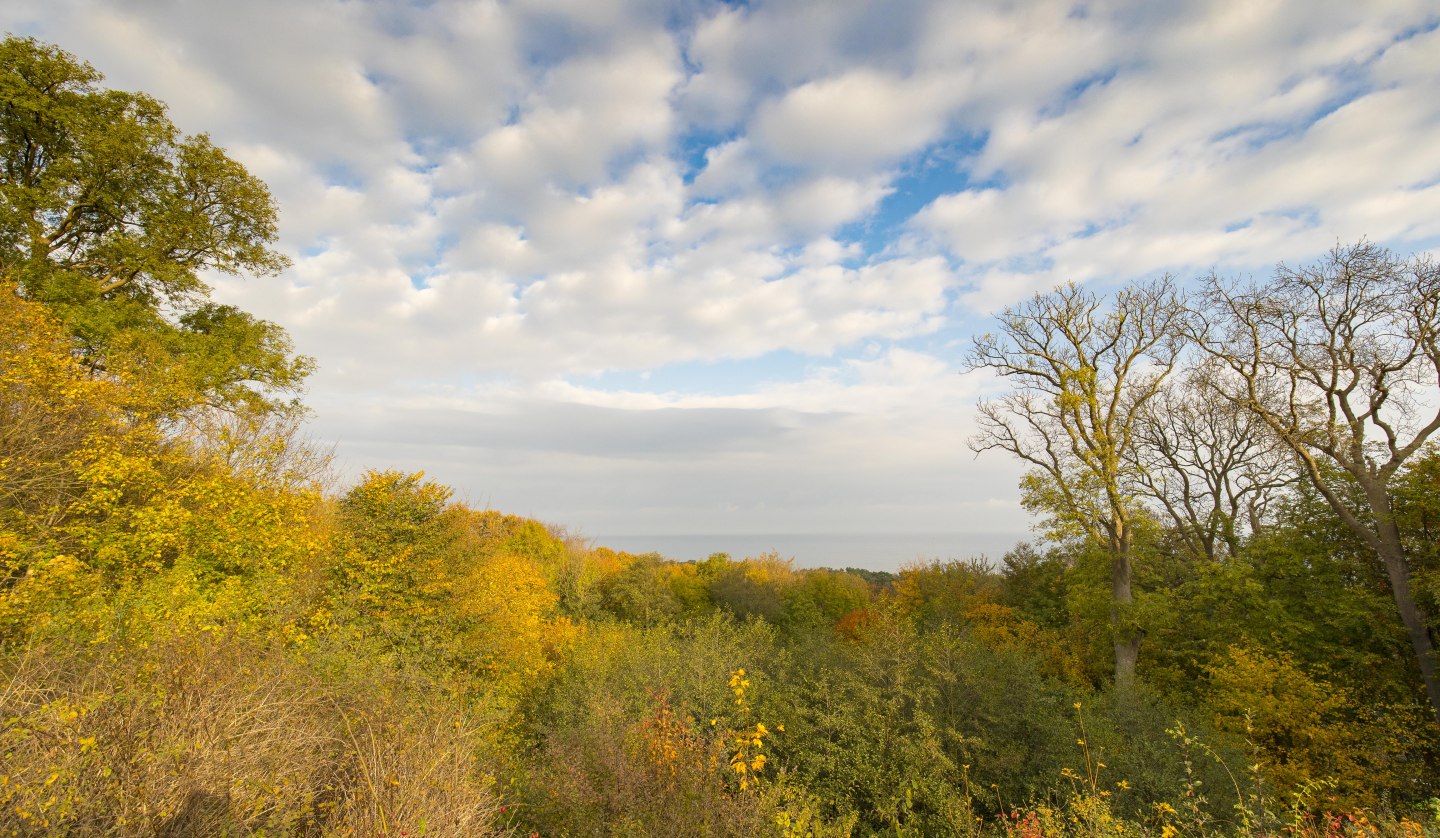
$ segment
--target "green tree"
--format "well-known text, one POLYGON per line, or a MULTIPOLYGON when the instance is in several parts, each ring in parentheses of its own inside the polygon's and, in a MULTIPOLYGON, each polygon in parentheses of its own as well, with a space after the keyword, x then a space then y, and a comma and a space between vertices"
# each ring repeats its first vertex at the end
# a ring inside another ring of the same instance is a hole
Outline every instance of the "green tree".
POLYGON ((772 552, 731 564, 710 584, 710 597, 717 606, 728 610, 739 618, 760 617, 774 624, 780 622, 785 610, 785 595, 794 583, 795 575, 791 562, 772 552))
POLYGON ((173 407, 201 401, 226 405, 275 406, 275 394, 295 391, 313 366, 309 358, 295 356, 281 327, 211 300, 202 272, 274 274, 288 263, 272 246, 277 234, 276 207, 266 187, 203 135, 184 136, 168 119, 164 104, 144 94, 102 89, 100 72, 56 47, 28 38, 9 37, 0 44, 0 270, 18 284, 20 295, 53 308, 74 334, 80 355, 92 370, 110 370, 122 363, 149 373, 152 384, 166 390, 173 407))
POLYGON ((822 568, 802 571, 798 575, 798 580, 783 593, 784 613, 781 621, 792 630, 822 627, 828 631, 846 614, 869 606, 873 598, 868 583, 863 579, 850 573, 822 568))
POLYGON ((1140 507, 1133 497, 1138 470, 1131 455, 1148 403, 1156 398, 1183 353, 1187 308, 1172 282, 1168 278, 1124 288, 1111 303, 1073 283, 1006 309, 998 316, 1000 331, 977 336, 966 364, 971 370, 989 370, 1013 383, 1011 392, 979 405, 980 432, 969 443, 975 451, 1006 450, 1034 467, 1022 483, 1028 508, 1048 514, 1056 531, 1077 535, 1104 547, 1111 559, 1111 608, 1116 684, 1125 689, 1133 682, 1142 633, 1132 617, 1132 550, 1140 507))
POLYGON ((670 587, 670 575, 661 556, 655 553, 648 553, 634 557, 633 561, 621 571, 603 580, 600 585, 602 608, 617 618, 645 626, 657 625, 673 618, 681 612, 681 604, 670 587))
POLYGON ((1206 299, 1206 327, 1198 335, 1202 347, 1224 368, 1225 375, 1215 377, 1209 392, 1254 415, 1293 453, 1307 479, 1336 515, 1369 548, 1384 569, 1400 620, 1406 629, 1434 717, 1440 722, 1440 673, 1428 616, 1412 593, 1414 558, 1395 513, 1396 487, 1404 466, 1440 428, 1440 411, 1435 402, 1437 376, 1440 372, 1440 266, 1423 255, 1404 260, 1373 244, 1364 242, 1334 249, 1316 265, 1292 268, 1282 265, 1269 283, 1243 285, 1211 278, 1206 299))
POLYGON ((454 627, 440 625, 450 616, 447 566, 463 533, 458 525, 459 511, 450 505, 450 488, 424 479, 423 473, 370 472, 339 501, 336 556, 330 567, 335 607, 339 619, 359 631, 381 637, 389 647, 415 656, 423 652, 439 658, 454 654, 454 627))
POLYGON ((1440 446, 1432 442, 1403 471, 1396 486, 1396 513, 1407 542, 1415 583, 1417 598, 1429 614, 1440 614, 1440 446))
POLYGON ((1219 728, 1244 736, 1254 749, 1258 766, 1281 798, 1292 796, 1319 777, 1333 781, 1330 797, 1342 806, 1376 806, 1380 789, 1401 789, 1422 795, 1434 790, 1429 773, 1412 758, 1414 729, 1423 725, 1422 709, 1414 704, 1377 706, 1361 699, 1348 687, 1328 679, 1324 666, 1308 672, 1286 653, 1271 654, 1259 649, 1231 645, 1226 654, 1208 667, 1205 688, 1219 728))
POLYGON ((1155 654, 1148 656, 1147 681, 1177 698, 1192 694, 1205 668, 1223 660, 1231 645, 1263 649, 1269 654, 1288 653, 1305 669, 1327 668, 1357 696, 1369 696, 1376 705, 1396 703, 1413 697, 1413 681, 1407 665, 1407 640, 1401 625, 1390 616, 1394 611, 1380 566, 1367 558, 1367 549, 1329 511, 1324 500, 1302 486, 1296 497, 1284 504, 1275 521, 1249 539, 1241 551, 1218 562, 1184 563, 1183 572, 1159 587, 1147 611, 1150 636, 1156 640, 1155 654))

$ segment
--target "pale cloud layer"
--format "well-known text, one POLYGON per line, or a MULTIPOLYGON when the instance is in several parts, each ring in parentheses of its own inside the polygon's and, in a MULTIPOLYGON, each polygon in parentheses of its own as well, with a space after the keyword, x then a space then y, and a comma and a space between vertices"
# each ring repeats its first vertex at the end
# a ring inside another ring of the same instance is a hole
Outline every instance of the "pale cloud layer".
MULTIPOLYGON (((1440 237, 1440 17, 1429 2, 954 3, 947 0, 759 2, 737 7, 708 0, 545 0, 450 2, 13 0, 0 11, 0 28, 53 42, 95 64, 114 86, 159 96, 184 131, 205 131, 270 185, 282 209, 282 244, 295 266, 277 279, 216 279, 217 295, 281 323, 322 366, 310 389, 317 435, 336 441, 346 467, 424 467, 471 499, 600 535, 634 533, 899 531, 1024 533, 1014 466, 997 455, 974 459, 964 446, 980 381, 958 375, 968 336, 998 307, 1069 278, 1107 286, 1168 270, 1185 278, 1211 270, 1261 273, 1366 235, 1403 252, 1434 248, 1440 237)), ((966 544, 936 540, 933 553, 966 555, 966 544)))

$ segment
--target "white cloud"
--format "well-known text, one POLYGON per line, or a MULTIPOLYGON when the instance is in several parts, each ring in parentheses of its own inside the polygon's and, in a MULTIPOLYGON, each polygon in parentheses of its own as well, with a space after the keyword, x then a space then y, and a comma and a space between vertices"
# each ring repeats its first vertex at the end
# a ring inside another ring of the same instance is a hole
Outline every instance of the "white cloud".
POLYGON ((949 110, 964 92, 942 77, 903 78, 862 68, 793 88, 781 98, 762 105, 754 120, 750 135, 767 152, 786 164, 840 172, 865 171, 892 163, 941 137, 949 110))
MULTIPOLYGON (((1362 237, 1425 243, 1440 234, 1427 211, 1434 199, 1423 187, 1440 175, 1440 158, 1423 138, 1440 128, 1440 113, 1428 91, 1440 77, 1440 63, 1416 58, 1434 31, 1404 41, 1405 15, 1384 19, 1347 7, 1331 17, 1286 4, 1241 4, 1215 8, 1192 6, 1157 28, 1152 21, 1117 26, 1105 40, 1125 39, 1128 52, 1111 56, 1109 73, 1055 101, 1014 102, 994 119, 985 149, 972 163, 975 176, 998 178, 997 186, 939 196, 912 220, 913 227, 967 263, 977 289, 968 301, 988 307, 1065 279, 1122 279, 1162 270, 1196 271, 1214 266, 1253 268, 1312 255, 1329 243, 1362 237)), ((1409 26, 1423 17, 1411 6, 1409 26)))
POLYGON ((673 45, 665 36, 657 35, 618 45, 613 53, 572 59, 548 71, 537 89, 524 99, 517 122, 497 128, 481 140, 477 148, 484 177, 507 178, 514 176, 510 170, 520 168, 527 183, 587 184, 601 180, 613 158, 619 154, 656 148, 669 138, 673 120, 666 100, 680 79, 673 45))
MULTIPOLYGON (((871 25, 877 16, 895 26, 906 22, 909 3, 890 3, 883 9, 863 3, 779 3, 740 8, 719 6, 713 15, 698 21, 688 38, 686 56, 697 69, 684 88, 680 102, 683 113, 704 129, 741 125, 759 100, 814 79, 843 72, 865 57, 885 59, 885 47, 871 52, 872 38, 880 29, 871 25)), ((905 53, 903 42, 888 49, 890 56, 905 53)))
POLYGON ((283 324, 322 367, 310 394, 323 428, 357 457, 434 466, 465 493, 579 525, 625 520, 629 529, 728 514, 725 526, 949 529, 956 510, 1014 509, 1012 464, 963 451, 972 382, 939 342, 973 326, 968 317, 1064 279, 1113 283, 1157 271, 1264 270, 1364 235, 1401 248, 1440 244, 1440 30, 1426 1, 1115 4, 764 1, 741 6, 685 0, 241 3, 16 0, 0 11, 0 26, 57 42, 109 73, 111 84, 159 96, 185 131, 205 131, 269 183, 282 208, 282 245, 296 264, 279 280, 215 278, 218 295, 283 324), (637 377, 681 368, 694 373, 676 393, 637 377), (635 374, 624 387, 582 384, 609 376, 635 374))

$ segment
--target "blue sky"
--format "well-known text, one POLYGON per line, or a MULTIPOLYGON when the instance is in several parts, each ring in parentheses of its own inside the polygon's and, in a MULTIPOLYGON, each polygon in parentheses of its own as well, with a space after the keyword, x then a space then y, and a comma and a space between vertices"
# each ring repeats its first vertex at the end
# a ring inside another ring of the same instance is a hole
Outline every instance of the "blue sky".
POLYGON ((281 323, 320 366, 308 393, 314 437, 335 446, 344 475, 370 467, 422 468, 472 502, 540 518, 592 537, 713 533, 769 534, 802 564, 827 560, 790 533, 931 533, 916 555, 963 557, 1027 534, 1012 461, 967 450, 975 400, 999 385, 960 368, 970 338, 1000 307, 1069 279, 1103 288, 1169 271, 1186 280, 1210 271, 1261 275, 1366 236, 1407 254, 1440 243, 1440 20, 1433 2, 956 3, 951 0, 798 0, 729 4, 699 0, 528 0, 513 2, 11 0, 0 12, 0 27, 56 43, 97 66, 113 86, 159 96, 183 131, 206 132, 269 184, 282 209, 282 248, 295 262, 281 277, 214 278, 217 296, 281 323))

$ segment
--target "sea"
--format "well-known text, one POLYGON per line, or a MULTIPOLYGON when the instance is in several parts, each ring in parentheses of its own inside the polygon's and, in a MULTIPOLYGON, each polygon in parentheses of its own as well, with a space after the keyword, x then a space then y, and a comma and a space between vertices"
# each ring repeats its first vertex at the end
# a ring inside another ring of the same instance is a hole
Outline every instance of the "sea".
POLYGON ((737 559, 773 552, 793 561, 796 568, 851 567, 892 572, 915 562, 982 559, 997 565, 1002 555, 1029 536, 1022 532, 908 533, 831 533, 697 534, 668 534, 595 536, 591 540, 594 545, 632 553, 655 552, 675 561, 702 560, 715 553, 726 553, 737 559))

